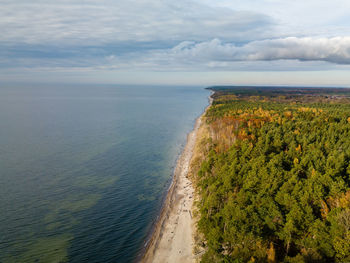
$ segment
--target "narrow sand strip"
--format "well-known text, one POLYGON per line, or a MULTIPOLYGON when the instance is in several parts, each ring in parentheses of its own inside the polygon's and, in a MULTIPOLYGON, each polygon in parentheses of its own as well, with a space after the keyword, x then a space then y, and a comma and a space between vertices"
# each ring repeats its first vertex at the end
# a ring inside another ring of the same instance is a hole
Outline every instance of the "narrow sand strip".
POLYGON ((189 263, 196 262, 196 258, 202 254, 194 255, 194 244, 195 220, 192 213, 194 194, 194 189, 192 183, 188 177, 190 166, 202 121, 204 115, 212 103, 212 92, 209 98, 209 104, 202 115, 196 121, 193 131, 188 135, 186 145, 177 163, 174 173, 173 183, 170 187, 155 229, 146 249, 146 251, 141 261, 143 263, 189 263))
POLYGON ((151 262, 158 263, 180 263, 194 262, 193 247, 193 242, 194 221, 192 218, 192 209, 194 190, 191 181, 187 178, 194 147, 196 140, 196 135, 201 123, 201 117, 199 117, 196 122, 194 129, 188 136, 187 143, 175 169, 173 185, 170 187, 167 199, 160 217, 159 221, 144 257, 141 261, 146 263, 151 262))

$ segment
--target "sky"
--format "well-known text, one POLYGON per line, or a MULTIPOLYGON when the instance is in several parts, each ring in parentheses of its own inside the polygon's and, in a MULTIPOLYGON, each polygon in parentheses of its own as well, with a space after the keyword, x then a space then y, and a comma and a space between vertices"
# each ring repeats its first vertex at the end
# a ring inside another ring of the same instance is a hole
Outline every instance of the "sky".
POLYGON ((350 86, 350 0, 295 0, 291 1, 279 0, 130 0, 0 0, 0 83, 79 83, 187 85, 265 85, 350 86))

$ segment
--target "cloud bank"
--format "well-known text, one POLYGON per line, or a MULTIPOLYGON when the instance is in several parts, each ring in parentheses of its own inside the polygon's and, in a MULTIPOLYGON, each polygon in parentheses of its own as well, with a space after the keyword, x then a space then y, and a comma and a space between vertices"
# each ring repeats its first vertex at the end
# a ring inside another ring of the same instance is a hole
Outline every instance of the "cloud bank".
POLYGON ((303 38, 289 37, 282 39, 276 39, 257 41, 251 42, 242 46, 237 46, 230 43, 224 43, 218 39, 214 39, 210 41, 198 43, 190 42, 183 42, 176 46, 172 49, 162 54, 168 57, 174 58, 185 61, 187 60, 198 61, 261 61, 284 60, 315 61, 324 61, 339 64, 350 64, 350 37, 320 38, 303 38))
POLYGON ((218 39, 213 39, 209 41, 198 42, 190 41, 184 41, 173 47, 168 49, 164 49, 150 50, 146 52, 132 52, 125 56, 114 55, 106 57, 109 63, 105 63, 105 67, 116 69, 139 68, 144 69, 151 68, 155 70, 188 70, 192 71, 199 68, 202 70, 223 70, 227 69, 234 70, 308 70, 308 66, 312 69, 326 69, 333 65, 333 67, 347 67, 350 63, 350 37, 320 38, 313 38, 307 37, 303 38, 290 37, 284 38, 252 41, 242 45, 238 45, 222 41, 218 39))

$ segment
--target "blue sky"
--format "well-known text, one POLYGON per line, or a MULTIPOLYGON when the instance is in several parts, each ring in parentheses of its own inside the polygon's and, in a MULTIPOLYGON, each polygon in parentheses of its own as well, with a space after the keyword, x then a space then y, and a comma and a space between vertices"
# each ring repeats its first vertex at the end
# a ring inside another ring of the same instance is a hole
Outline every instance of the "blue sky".
POLYGON ((165 0, 65 0, 52 1, 2 0, 0 4, 0 81, 4 83, 29 82, 102 83, 139 84, 179 84, 202 85, 226 84, 267 85, 321 85, 350 86, 350 0, 296 0, 292 1, 272 0, 188 0, 169 1, 165 0))

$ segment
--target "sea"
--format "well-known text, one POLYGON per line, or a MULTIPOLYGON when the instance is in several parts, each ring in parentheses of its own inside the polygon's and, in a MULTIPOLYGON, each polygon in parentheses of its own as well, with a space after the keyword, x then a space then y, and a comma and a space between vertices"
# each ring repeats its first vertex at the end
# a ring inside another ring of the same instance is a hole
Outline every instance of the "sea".
POLYGON ((135 262, 142 253, 156 221, 172 179, 174 166, 186 143, 187 134, 192 130, 196 120, 203 112, 208 103, 209 92, 205 87, 183 86, 147 86, 93 85, 20 85, 0 86, 0 263, 17 262, 33 263, 52 262, 102 262, 135 262))

